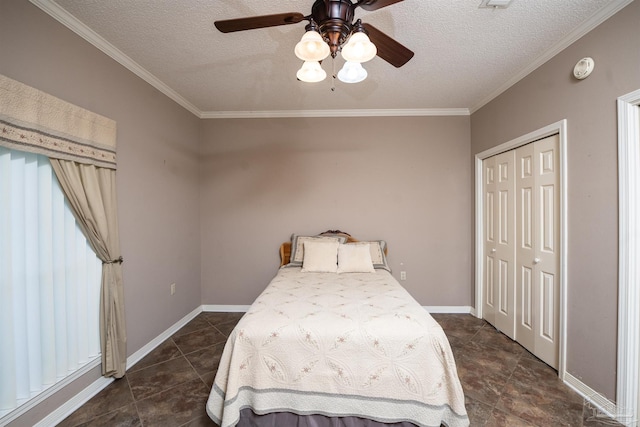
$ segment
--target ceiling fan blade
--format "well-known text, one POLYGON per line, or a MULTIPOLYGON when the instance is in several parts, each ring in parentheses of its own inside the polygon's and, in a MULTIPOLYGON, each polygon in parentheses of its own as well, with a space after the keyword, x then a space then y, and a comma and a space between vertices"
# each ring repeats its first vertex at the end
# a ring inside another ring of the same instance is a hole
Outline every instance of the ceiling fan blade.
POLYGON ((372 24, 363 24, 363 25, 367 32, 371 41, 377 47, 377 56, 383 59, 398 68, 403 66, 405 64, 414 56, 414 52, 371 25, 372 24))
POLYGON ((358 6, 365 10, 370 11, 374 11, 393 4, 403 1, 404 0, 361 0, 358 2, 358 6))
POLYGON ((282 13, 278 14, 266 15, 244 18, 231 19, 227 20, 215 21, 214 24, 219 31, 225 33, 276 26, 292 24, 298 23, 305 20, 305 16, 300 13, 282 13))

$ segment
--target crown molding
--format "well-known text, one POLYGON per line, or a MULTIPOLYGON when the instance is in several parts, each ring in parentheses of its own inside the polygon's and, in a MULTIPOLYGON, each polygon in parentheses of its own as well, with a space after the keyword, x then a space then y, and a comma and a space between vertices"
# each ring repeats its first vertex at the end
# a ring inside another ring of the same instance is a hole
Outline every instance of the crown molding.
POLYGON ((634 0, 615 0, 600 10, 589 19, 545 52, 517 74, 488 95, 477 104, 470 109, 471 115, 475 112, 511 87, 569 46, 628 5, 634 0))
POLYGON ((58 21, 174 101, 198 117, 204 119, 233 118, 269 118, 356 117, 405 116, 446 116, 469 115, 475 112, 518 82, 577 40, 632 2, 634 0, 615 0, 595 14, 587 21, 576 29, 517 74, 487 96, 472 108, 409 109, 335 110, 285 110, 263 111, 202 111, 178 93, 121 51, 61 7, 53 0, 30 0, 30 2, 58 21))
POLYGON ((155 88, 198 117, 201 115, 201 111, 195 106, 144 68, 121 51, 61 7, 53 0, 30 0, 30 2, 41 9, 56 20, 74 32, 145 81, 155 88))
POLYGON ((262 111, 216 111, 204 112, 199 117, 205 119, 252 118, 322 118, 345 117, 371 117, 426 116, 467 116, 471 114, 467 108, 443 108, 439 109, 355 109, 333 110, 284 110, 262 111))
POLYGON ((30 0, 31 3, 71 30, 145 81, 177 103, 201 119, 238 118, 289 118, 312 117, 353 117, 408 116, 437 116, 470 115, 469 109, 464 108, 438 109, 390 109, 368 110, 288 110, 262 111, 202 111, 140 65, 64 9, 53 0, 30 0))

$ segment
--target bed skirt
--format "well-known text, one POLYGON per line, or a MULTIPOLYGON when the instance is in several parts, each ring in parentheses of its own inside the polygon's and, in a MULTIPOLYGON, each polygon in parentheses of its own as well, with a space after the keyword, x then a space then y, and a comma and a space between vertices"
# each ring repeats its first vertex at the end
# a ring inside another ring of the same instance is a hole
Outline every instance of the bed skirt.
POLYGON ((247 408, 241 411, 241 417, 237 427, 281 427, 285 426, 290 427, 417 427, 415 423, 406 422, 385 423, 353 416, 341 417, 330 417, 318 414, 308 415, 299 415, 289 412, 284 412, 270 413, 263 415, 255 414, 251 409, 247 408))

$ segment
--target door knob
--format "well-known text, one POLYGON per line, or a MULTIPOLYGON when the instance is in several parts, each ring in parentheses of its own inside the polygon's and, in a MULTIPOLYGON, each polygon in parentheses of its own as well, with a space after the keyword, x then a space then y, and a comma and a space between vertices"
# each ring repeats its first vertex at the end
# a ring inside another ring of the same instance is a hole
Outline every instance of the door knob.
POLYGON ((534 258, 533 262, 534 264, 538 264, 541 260, 542 259, 535 257, 537 258, 534 258))
POLYGON ((494 248, 492 248, 491 251, 491 253, 496 253, 496 249, 494 248))

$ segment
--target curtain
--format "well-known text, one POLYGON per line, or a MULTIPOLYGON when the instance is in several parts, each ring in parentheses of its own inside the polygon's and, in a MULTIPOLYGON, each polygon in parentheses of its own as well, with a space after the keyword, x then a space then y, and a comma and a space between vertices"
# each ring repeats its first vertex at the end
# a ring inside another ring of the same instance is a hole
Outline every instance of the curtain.
POLYGON ((67 160, 50 159, 54 171, 74 213, 79 225, 97 256, 103 261, 100 312, 100 323, 102 358, 102 373, 106 376, 122 377, 126 369, 126 334, 124 312, 122 275, 117 218, 115 170, 103 168, 67 160))
POLYGON ((103 261, 101 292, 101 346, 103 375, 118 378, 124 376, 126 364, 126 337, 120 248, 118 230, 115 176, 116 164, 116 126, 114 121, 71 104, 4 76, 0 74, 0 146, 48 156, 64 192, 69 201, 77 221, 98 257, 103 261))

